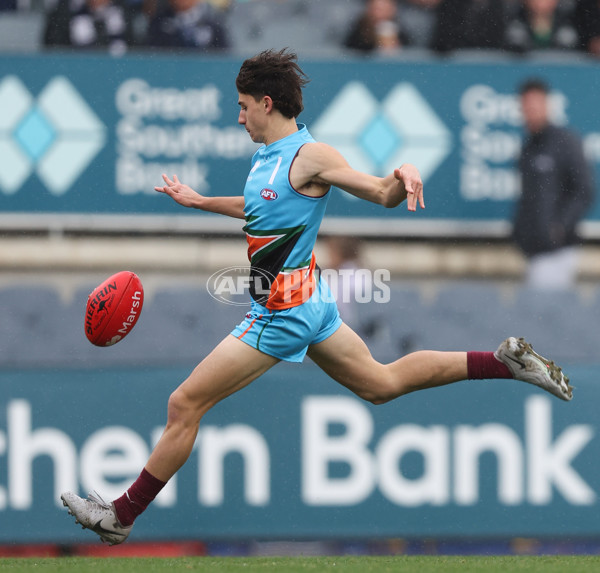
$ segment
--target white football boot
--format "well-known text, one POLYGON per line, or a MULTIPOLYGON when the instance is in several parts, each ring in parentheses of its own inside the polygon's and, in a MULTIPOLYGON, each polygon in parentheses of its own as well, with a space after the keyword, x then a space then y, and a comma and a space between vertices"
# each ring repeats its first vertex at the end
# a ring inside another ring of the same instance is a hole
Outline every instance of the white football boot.
POLYGON ((543 357, 535 352, 530 344, 522 338, 511 337, 502 342, 494 354, 496 358, 506 365, 513 375, 515 379, 529 383, 539 387, 565 401, 571 401, 573 388, 569 384, 569 379, 555 363, 543 357))
POLYGON ((124 526, 119 523, 113 504, 108 504, 97 494, 89 494, 88 499, 84 499, 70 492, 66 492, 61 495, 62 503, 69 509, 68 513, 74 516, 77 523, 81 524, 83 529, 87 528, 95 532, 101 539, 103 543, 108 543, 114 545, 124 542, 128 536, 133 526, 124 526))

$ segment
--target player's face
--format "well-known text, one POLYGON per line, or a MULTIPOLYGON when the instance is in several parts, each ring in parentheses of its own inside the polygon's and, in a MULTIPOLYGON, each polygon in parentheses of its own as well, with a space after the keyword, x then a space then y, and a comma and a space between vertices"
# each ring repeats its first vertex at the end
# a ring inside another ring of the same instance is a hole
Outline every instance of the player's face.
POLYGON ((266 116, 264 103, 262 99, 257 101, 253 96, 246 94, 238 94, 238 103, 240 106, 240 111, 238 119, 238 123, 244 126, 251 138, 256 143, 263 143, 265 139, 265 134, 266 116))

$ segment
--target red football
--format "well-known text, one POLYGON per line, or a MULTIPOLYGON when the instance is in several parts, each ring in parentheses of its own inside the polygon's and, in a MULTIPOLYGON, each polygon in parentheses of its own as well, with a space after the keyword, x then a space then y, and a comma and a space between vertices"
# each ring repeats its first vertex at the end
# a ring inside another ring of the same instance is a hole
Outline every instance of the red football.
POLYGON ((143 288, 140 280, 136 274, 130 271, 122 271, 108 278, 93 290, 88 297, 85 316, 85 330, 86 336, 91 343, 97 346, 110 346, 122 340, 134 327, 142 310, 144 295, 143 288))

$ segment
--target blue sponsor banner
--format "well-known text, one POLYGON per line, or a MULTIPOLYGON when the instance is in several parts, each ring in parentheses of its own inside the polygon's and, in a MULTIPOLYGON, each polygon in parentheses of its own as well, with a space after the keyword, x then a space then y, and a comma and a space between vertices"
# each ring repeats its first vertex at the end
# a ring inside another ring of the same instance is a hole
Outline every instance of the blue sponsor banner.
MULTIPOLYGON (((0 56, 0 208, 3 213, 115 214, 192 215, 153 191, 162 173, 175 174, 200 192, 211 195, 237 195, 241 192, 255 146, 237 122, 238 110, 234 80, 241 62, 233 59, 175 58, 153 55, 119 57, 73 55, 0 56)), ((553 64, 511 61, 489 63, 450 61, 403 62, 346 60, 301 62, 312 80, 305 92, 305 112, 300 116, 316 137, 337 147, 355 168, 382 175, 403 162, 415 162, 426 180, 427 210, 418 218, 485 221, 509 220, 520 187, 515 165, 522 134, 516 91, 518 84, 529 75, 542 76, 553 85, 552 109, 555 122, 570 125, 582 134, 587 152, 600 182, 600 116, 596 113, 600 71, 597 65, 580 62, 553 64)), ((327 210, 329 217, 410 218, 404 209, 387 210, 352 198, 336 191, 327 210)), ((600 219, 600 202, 588 218, 600 219)))
MULTIPOLYGON (((597 365, 580 365, 567 368, 576 390, 574 401, 566 404, 528 385, 512 381, 464 382, 407 396, 383 406, 370 406, 335 384, 311 364, 295 365, 280 364, 247 388, 216 406, 204 419, 190 459, 135 525, 135 539, 192 538, 196 539, 353 537, 504 536, 600 536, 598 505, 600 458, 597 406, 600 396, 597 365)), ((45 541, 67 543, 93 540, 90 533, 80 531, 57 498, 62 490, 71 489, 83 494, 95 489, 109 500, 117 496, 137 477, 165 422, 168 395, 190 370, 181 367, 92 370, 5 370, 0 373, 3 390, 0 406, 0 542, 45 541)))

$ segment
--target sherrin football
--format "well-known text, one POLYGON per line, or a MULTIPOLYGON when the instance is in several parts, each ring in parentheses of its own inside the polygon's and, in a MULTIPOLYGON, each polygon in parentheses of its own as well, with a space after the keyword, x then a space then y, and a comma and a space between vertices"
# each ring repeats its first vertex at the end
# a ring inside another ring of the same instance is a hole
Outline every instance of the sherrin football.
POLYGON ((143 305, 144 293, 141 281, 137 275, 130 271, 121 271, 108 278, 93 290, 88 297, 85 315, 85 331, 87 339, 94 345, 103 347, 114 345, 125 337, 133 328, 139 318, 143 305))

